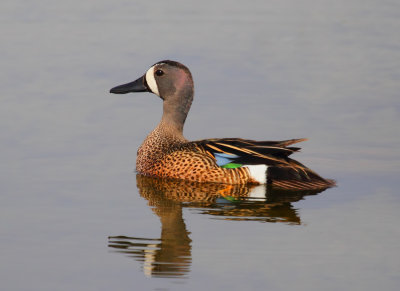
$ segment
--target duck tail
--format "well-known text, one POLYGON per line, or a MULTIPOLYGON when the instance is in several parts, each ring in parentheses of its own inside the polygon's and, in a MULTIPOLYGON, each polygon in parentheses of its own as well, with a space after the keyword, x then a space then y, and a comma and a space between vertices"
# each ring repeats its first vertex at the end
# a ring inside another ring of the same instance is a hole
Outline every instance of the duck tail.
POLYGON ((290 190, 301 190, 324 189, 335 186, 336 182, 333 180, 325 179, 320 176, 311 170, 307 168, 299 168, 276 166, 269 166, 267 170, 267 183, 277 188, 285 189, 290 190))

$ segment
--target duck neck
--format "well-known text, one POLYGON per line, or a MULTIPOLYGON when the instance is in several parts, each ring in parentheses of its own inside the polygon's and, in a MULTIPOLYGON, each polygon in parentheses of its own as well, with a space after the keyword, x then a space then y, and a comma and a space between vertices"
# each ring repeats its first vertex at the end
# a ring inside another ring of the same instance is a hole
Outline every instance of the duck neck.
POLYGON ((177 91, 173 96, 164 100, 163 105, 163 115, 161 120, 160 125, 164 127, 165 133, 169 133, 175 136, 179 137, 183 137, 183 129, 186 118, 188 113, 190 109, 193 98, 193 90, 182 90, 181 92, 177 91))

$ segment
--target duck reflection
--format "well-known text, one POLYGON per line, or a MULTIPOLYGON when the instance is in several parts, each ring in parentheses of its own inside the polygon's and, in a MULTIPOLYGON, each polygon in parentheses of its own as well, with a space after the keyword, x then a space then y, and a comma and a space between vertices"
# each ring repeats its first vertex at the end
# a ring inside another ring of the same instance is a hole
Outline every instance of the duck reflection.
POLYGON ((325 190, 303 191, 291 191, 275 189, 264 185, 232 185, 201 183, 179 180, 170 180, 146 177, 138 174, 136 178, 140 195, 147 200, 152 210, 161 220, 161 238, 146 238, 123 236, 110 236, 108 246, 137 260, 142 262, 144 274, 151 277, 184 277, 190 271, 191 259, 191 240, 182 215, 183 207, 190 208, 197 213, 208 215, 215 219, 283 223, 297 225, 301 225, 301 220, 297 211, 291 203, 301 200, 304 196, 317 194, 325 190))

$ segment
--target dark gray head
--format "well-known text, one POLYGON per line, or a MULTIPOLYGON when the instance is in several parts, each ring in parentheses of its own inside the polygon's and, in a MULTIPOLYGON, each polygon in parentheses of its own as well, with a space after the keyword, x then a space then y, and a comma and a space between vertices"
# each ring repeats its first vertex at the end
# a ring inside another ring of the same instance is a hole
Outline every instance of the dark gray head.
POLYGON ((188 68, 182 64, 178 62, 168 60, 164 60, 155 64, 140 78, 132 82, 115 87, 110 90, 110 93, 119 94, 124 94, 132 92, 150 92, 159 96, 164 102, 164 108, 163 119, 169 120, 175 123, 181 123, 182 127, 192 102, 194 93, 194 89, 192 76, 188 68))

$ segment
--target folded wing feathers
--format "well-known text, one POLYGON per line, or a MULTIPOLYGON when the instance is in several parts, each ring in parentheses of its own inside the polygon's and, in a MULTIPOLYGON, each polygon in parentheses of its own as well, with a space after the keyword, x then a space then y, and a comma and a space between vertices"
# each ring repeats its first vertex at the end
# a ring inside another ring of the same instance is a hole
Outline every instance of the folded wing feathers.
POLYGON ((197 148, 215 157, 215 153, 219 153, 233 155, 232 162, 241 164, 252 165, 263 164, 268 165, 268 179, 276 186, 287 189, 318 188, 328 187, 335 185, 334 181, 326 180, 299 162, 289 158, 289 155, 300 150, 298 147, 286 147, 307 139, 294 139, 282 141, 258 141, 229 138, 222 139, 211 139, 198 141, 194 142, 197 148))
POLYGON ((198 141, 194 143, 207 152, 215 153, 215 152, 240 156, 236 160, 236 162, 257 164, 258 163, 270 165, 284 165, 298 169, 305 168, 303 165, 287 157, 301 148, 296 147, 286 147, 286 145, 290 145, 304 140, 306 139, 295 139, 283 141, 258 141, 230 138, 224 138, 222 139, 211 139, 198 141))
POLYGON ((258 157, 267 160, 287 164, 287 162, 277 157, 272 156, 272 155, 263 154, 258 151, 256 151, 247 147, 239 147, 232 145, 224 143, 215 143, 223 148, 227 148, 231 149, 231 152, 237 155, 246 154, 246 155, 258 157))

